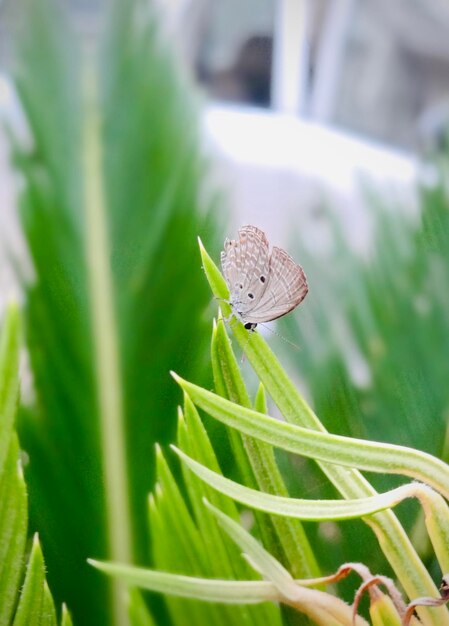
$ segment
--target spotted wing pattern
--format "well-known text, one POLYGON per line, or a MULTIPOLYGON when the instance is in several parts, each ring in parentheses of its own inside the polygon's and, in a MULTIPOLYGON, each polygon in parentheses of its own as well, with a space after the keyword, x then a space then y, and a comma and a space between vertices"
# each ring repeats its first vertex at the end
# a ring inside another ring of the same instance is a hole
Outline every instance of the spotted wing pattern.
POLYGON ((306 295, 308 290, 306 278, 303 271, 284 250, 274 247, 270 258, 268 241, 263 231, 249 225, 241 228, 238 233, 238 240, 226 240, 221 255, 222 270, 230 291, 230 302, 234 315, 244 323, 262 323, 276 319, 286 314, 299 305, 306 295))
POLYGON ((238 240, 225 240, 224 249, 221 255, 222 270, 230 292, 230 303, 235 316, 245 323, 247 315, 261 298, 269 281, 269 245, 265 233, 256 227, 249 225, 241 228, 238 233, 238 240))
POLYGON ((283 250, 277 247, 273 247, 272 253, 270 259, 270 268, 268 284, 259 302, 254 307, 246 318, 246 322, 257 323, 261 323, 274 320, 287 314, 299 305, 308 293, 308 287, 305 274, 301 267, 283 250))

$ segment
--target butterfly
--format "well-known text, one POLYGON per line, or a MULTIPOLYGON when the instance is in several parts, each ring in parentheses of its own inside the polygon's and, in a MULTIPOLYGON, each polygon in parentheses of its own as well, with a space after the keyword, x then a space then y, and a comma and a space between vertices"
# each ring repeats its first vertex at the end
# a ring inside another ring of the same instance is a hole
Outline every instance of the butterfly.
POLYGON ((278 319, 295 309, 307 295, 308 289, 307 279, 302 268, 281 248, 273 247, 270 255, 269 243, 264 232, 252 225, 247 225, 238 230, 238 240, 225 239, 224 249, 221 253, 221 261, 222 271, 230 292, 230 304, 233 316, 243 323, 246 329, 253 331, 258 324, 278 319))

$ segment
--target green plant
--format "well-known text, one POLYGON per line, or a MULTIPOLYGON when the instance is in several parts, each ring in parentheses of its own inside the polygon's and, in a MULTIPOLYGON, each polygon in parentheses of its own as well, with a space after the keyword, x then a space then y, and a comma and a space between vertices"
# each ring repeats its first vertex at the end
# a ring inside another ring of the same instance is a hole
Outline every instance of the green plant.
MULTIPOLYGON (((298 315, 287 317, 281 331, 301 347, 300 351, 286 350, 285 357, 300 379, 315 410, 330 431, 369 440, 386 441, 418 448, 448 462, 448 416, 449 396, 446 380, 448 376, 449 298, 449 205, 447 191, 447 155, 424 165, 431 178, 423 179, 417 187, 418 214, 412 214, 384 192, 367 195, 366 207, 371 226, 371 243, 364 255, 354 252, 354 243, 330 210, 321 213, 322 226, 330 233, 331 244, 326 252, 312 252, 307 244, 307 235, 298 230, 292 233, 296 254, 304 265, 310 281, 310 292, 298 315)), ((411 504, 399 507, 398 518, 410 534, 432 576, 438 578, 439 568, 427 539, 420 509, 411 504)), ((350 545, 357 560, 368 550, 376 557, 375 543, 358 525, 351 523, 340 532, 339 549, 344 553, 350 545), (361 538, 354 543, 354 534, 361 538)), ((309 463, 299 477, 299 492, 310 492, 319 497, 334 497, 309 463)), ((371 479, 378 490, 386 490, 398 484, 398 480, 390 475, 373 475, 371 479)), ((318 537, 310 537, 319 550, 319 561, 333 568, 328 551, 321 552, 318 537)), ((376 561, 376 569, 385 569, 381 555, 376 561)))
MULTIPOLYGON (((232 330, 261 383, 253 402, 248 394, 222 320, 213 329, 211 359, 215 393, 209 392, 210 382, 205 358, 206 322, 202 314, 211 297, 200 273, 189 266, 196 257, 195 234, 215 245, 215 199, 207 195, 203 182, 207 168, 202 159, 186 86, 161 42, 157 20, 143 0, 114 3, 100 59, 85 52, 57 7, 48 0, 27 3, 16 81, 32 140, 24 146, 11 132, 16 169, 21 175, 20 218, 35 274, 24 280, 24 327, 36 395, 20 407, 19 440, 29 456, 26 472, 31 508, 30 531, 39 530, 47 563, 49 584, 58 602, 67 600, 77 624, 151 625, 155 623, 188 624, 351 624, 354 612, 339 597, 345 575, 354 571, 363 581, 355 597, 356 610, 364 592, 370 593, 370 617, 372 624, 398 624, 406 609, 394 582, 372 574, 359 563, 346 564, 358 539, 373 571, 392 572, 426 625, 449 624, 448 614, 425 564, 448 572, 447 492, 448 468, 437 456, 448 458, 440 436, 445 424, 446 390, 447 302, 449 231, 444 185, 422 191, 427 210, 418 231, 380 213, 381 253, 371 265, 359 264, 348 254, 342 273, 342 309, 306 299, 301 320, 313 314, 317 327, 302 325, 300 364, 318 414, 329 429, 355 438, 329 435, 259 335, 250 335, 237 323, 232 330), (352 328, 378 386, 369 391, 353 384, 349 357, 336 339, 341 327, 334 318, 352 328), (418 499, 430 543, 424 565, 403 525, 389 509, 406 499, 418 499), (184 394, 183 409, 178 412, 177 451, 181 463, 154 449, 154 442, 170 443, 175 435, 177 389, 166 373, 175 368, 184 394), (348 419, 367 410, 372 422, 383 425, 383 438, 427 451, 367 441, 381 439, 348 419), (356 469, 411 477, 420 481, 395 488, 384 476, 367 481, 356 469), (406 415, 414 439, 398 440, 391 433, 392 415, 406 415), (165 594, 164 602, 131 589, 126 606, 122 581, 165 594), (287 423, 267 417, 267 391, 287 423), (292 498, 304 485, 326 496, 319 499, 292 498), (113 583, 85 562, 88 556, 98 568, 117 576, 113 583), (289 461, 287 453, 294 455, 291 472, 280 471, 289 461), (340 529, 349 544, 333 541, 340 529), (411 360, 418 365, 400 378, 411 360), (339 584, 337 593, 327 590, 327 584, 339 584), (407 343, 411 335, 419 338, 415 347, 407 343), (123 563, 101 564, 99 558, 123 563), (332 532, 319 532, 328 523, 332 532)), ((27 530, 25 487, 16 467, 18 448, 12 428, 13 411, 8 399, 0 426, 0 462, 10 448, 0 480, 0 504, 16 514, 0 516, 0 550, 9 545, 1 533, 10 521, 18 552, 7 556, 0 581, 0 607, 11 619, 15 598, 35 612, 15 619, 56 621, 37 539, 31 548, 23 591, 19 593, 27 530)), ((214 296, 221 301, 229 296, 221 275, 203 250, 202 259, 214 296)), ((0 368, 8 398, 17 397, 17 377, 0 368)), ((15 347, 7 350, 10 366, 17 357, 17 334, 6 330, 15 347)), ((322 281, 312 277, 313 290, 322 281)), ((61 622, 70 623, 65 609, 61 622)))
POLYGON ((190 270, 201 261, 194 241, 199 232, 213 245, 218 220, 213 211, 217 201, 203 184, 207 167, 201 152, 189 83, 179 72, 161 37, 157 15, 141 0, 113 3, 106 20, 102 51, 93 50, 92 42, 77 36, 59 3, 48 0, 21 2, 21 25, 14 79, 29 131, 29 142, 10 128, 15 170, 20 176, 19 217, 32 266, 31 276, 22 276, 24 293, 24 331, 35 393, 21 407, 19 423, 20 442, 30 459, 25 471, 29 487, 32 527, 38 529, 44 547, 50 584, 58 600, 67 602, 76 623, 84 626, 127 622, 119 592, 85 564, 88 556, 119 558, 138 563, 151 563, 151 542, 146 524, 146 497, 154 482, 154 443, 174 440, 178 392, 165 373, 174 366, 187 375, 197 375, 206 383, 210 378, 206 368, 206 321, 202 315, 210 300, 200 273, 190 270))
POLYGON ((20 344, 19 313, 16 306, 10 306, 4 319, 0 341, 0 624, 19 626, 46 624, 50 626, 70 626, 72 621, 64 605, 61 620, 57 619, 53 599, 46 580, 44 562, 38 537, 34 536, 31 545, 27 545, 28 521, 28 496, 24 480, 15 425, 19 391, 19 350, 20 344))
MULTIPOLYGON (((260 379, 287 421, 279 422, 255 410, 176 377, 185 394, 185 412, 188 429, 193 419, 192 403, 219 421, 264 444, 263 449, 245 447, 252 467, 268 467, 264 453, 267 444, 313 458, 346 500, 327 501, 299 500, 271 494, 244 486, 222 476, 213 461, 204 454, 205 442, 192 435, 188 446, 182 436, 177 437, 183 449, 176 452, 189 470, 215 490, 257 510, 284 517, 318 521, 362 518, 373 530, 399 582, 411 599, 423 596, 438 598, 437 589, 397 519, 389 509, 410 496, 418 498, 425 512, 428 533, 443 573, 449 566, 449 510, 442 496, 448 497, 449 466, 429 454, 397 445, 376 443, 328 434, 289 379, 259 334, 248 338, 242 324, 234 323, 233 333, 260 379), (413 482, 383 494, 377 494, 369 482, 360 475, 354 467, 374 472, 397 473, 417 478, 428 485, 413 482)), ((229 516, 203 502, 247 557, 254 570, 263 575, 264 581, 221 581, 129 567, 125 565, 93 562, 98 568, 131 584, 179 596, 203 600, 250 604, 256 601, 274 600, 297 609, 318 624, 352 624, 352 610, 338 599, 322 591, 310 594, 307 586, 336 580, 340 575, 295 581, 279 560, 274 558, 240 526, 229 516)), ((373 624, 399 624, 405 613, 405 608, 394 586, 381 577, 373 577, 361 565, 341 565, 347 570, 355 570, 363 577, 363 590, 380 582, 390 586, 390 601, 380 591, 371 596, 370 616, 373 624)), ((214 330, 213 351, 221 361, 221 378, 216 375, 216 382, 227 380, 231 389, 241 389, 242 383, 236 362, 229 350, 229 344, 222 324, 214 330)), ((223 315, 230 315, 229 307, 226 303, 227 291, 223 278, 207 254, 202 249, 203 265, 214 295, 222 301, 223 315)), ((435 608, 417 608, 422 624, 449 624, 449 612, 442 606, 435 608)), ((195 484, 189 495, 197 500, 203 493, 195 484)), ((273 536, 273 547, 282 545, 283 535, 273 536)), ((183 573, 192 572, 192 564, 185 558, 183 573)), ((284 546, 283 561, 291 555, 291 546, 284 546)), ((165 488, 161 486, 158 498, 163 498, 165 488)), ((182 532, 173 533, 181 542, 182 532)), ((315 564, 308 560, 308 568, 316 568, 315 564)), ((356 623, 366 623, 362 618, 356 617, 356 623)), ((208 513, 197 514, 197 520, 208 513)))

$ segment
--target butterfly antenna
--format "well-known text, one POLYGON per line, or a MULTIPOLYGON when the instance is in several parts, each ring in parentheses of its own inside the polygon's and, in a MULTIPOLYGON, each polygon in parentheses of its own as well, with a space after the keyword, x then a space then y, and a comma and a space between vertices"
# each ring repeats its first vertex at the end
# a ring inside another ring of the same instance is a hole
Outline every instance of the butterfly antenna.
POLYGON ((297 350, 301 350, 301 347, 283 336, 265 324, 261 323, 258 324, 273 334, 297 350))

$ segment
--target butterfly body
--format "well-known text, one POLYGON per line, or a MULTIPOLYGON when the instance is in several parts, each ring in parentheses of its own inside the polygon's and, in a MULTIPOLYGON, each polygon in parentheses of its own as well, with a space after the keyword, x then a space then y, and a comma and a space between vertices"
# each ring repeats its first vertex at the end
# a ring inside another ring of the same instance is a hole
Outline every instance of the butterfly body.
POLYGON ((234 316, 245 325, 248 330, 254 330, 257 324, 275 320, 296 308, 305 297, 308 291, 307 281, 303 270, 285 251, 277 247, 273 247, 271 253, 265 233, 256 227, 249 225, 238 230, 238 240, 226 239, 221 257, 222 270, 230 292, 230 305, 234 316))

